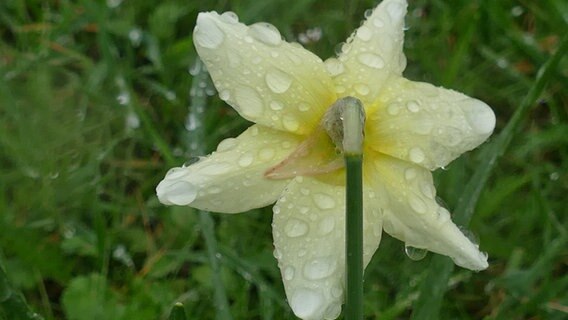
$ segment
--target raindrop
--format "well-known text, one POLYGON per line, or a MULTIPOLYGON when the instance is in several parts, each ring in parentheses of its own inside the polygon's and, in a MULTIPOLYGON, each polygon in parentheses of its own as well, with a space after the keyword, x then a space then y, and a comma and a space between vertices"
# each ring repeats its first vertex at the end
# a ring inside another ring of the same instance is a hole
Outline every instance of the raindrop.
POLYGON ((221 100, 226 101, 230 99, 230 91, 225 89, 226 90, 222 90, 219 92, 219 96, 221 100))
POLYGON ((355 91, 360 95, 365 96, 369 94, 370 90, 368 86, 364 84, 356 84, 355 87, 355 91))
POLYGON ((284 232, 287 236, 292 238, 299 237, 305 235, 308 231, 309 227, 308 227, 307 223, 297 219, 292 218, 287 221, 285 226, 284 228, 284 232))
POLYGON ((216 49, 223 43, 225 36, 223 32, 217 25, 215 21, 211 16, 211 14, 205 13, 200 13, 197 20, 197 25, 194 31, 194 37, 197 44, 203 47, 211 49, 216 49))
POLYGON ((283 274, 285 280, 289 281, 293 279, 295 274, 295 268, 291 266, 289 266, 285 268, 283 274))
POLYGON ((324 258, 316 258, 308 262, 304 265, 303 272, 305 277, 310 280, 317 280, 326 278, 332 275, 336 269, 336 264, 329 256, 324 258))
POLYGON ((360 62, 366 66, 377 69, 379 69, 383 68, 385 64, 383 59, 379 56, 377 54, 371 53, 362 53, 358 55, 358 59, 359 61, 360 62))
POLYGON ((324 299, 320 293, 307 288, 298 288, 292 295, 290 301, 290 305, 295 315, 303 319, 308 318, 312 318, 317 315, 321 308, 324 303, 324 299))
POLYGON ((235 91, 235 95, 236 101, 240 110, 242 110, 244 115, 252 117, 257 116, 261 114, 263 110, 263 102, 261 98, 256 91, 249 87, 243 86, 239 86, 235 91))
POLYGON ((328 234, 334 230, 335 226, 335 220, 333 216, 327 216, 319 223, 319 227, 318 230, 320 234, 320 235, 324 235, 328 234))
POLYGON ((231 11, 228 11, 221 14, 222 21, 223 20, 226 22, 233 24, 237 23, 239 20, 237 14, 231 11))
POLYGON ((268 45, 275 46, 280 45, 282 38, 277 28, 268 23, 262 22, 261 23, 257 23, 250 26, 248 30, 249 35, 261 42, 268 45))
POLYGON ((372 32, 369 28, 365 26, 361 26, 357 31, 357 37, 364 41, 369 41, 372 37, 372 32))
POLYGON ((199 170, 201 174, 213 176, 218 176, 226 173, 232 170, 233 169, 233 165, 228 163, 222 162, 214 162, 216 163, 212 163, 205 165, 203 165, 199 170))
POLYGON ((396 2, 392 2, 387 5, 387 11, 393 21, 397 21, 401 19, 403 17, 405 9, 404 8, 400 3, 396 2))
POLYGON ((325 61, 325 66, 330 75, 335 77, 336 76, 342 74, 344 71, 344 66, 338 59, 334 58, 330 58, 325 61))
POLYGON ((373 11, 372 9, 367 9, 364 13, 364 17, 367 18, 368 18, 372 15, 373 11))
POLYGON ((400 111, 400 104, 395 102, 390 104, 389 105, 387 108, 387 112, 391 115, 393 116, 398 114, 400 111))
POLYGON ((254 157, 252 153, 250 152, 248 152, 244 154, 238 159, 238 162, 239 166, 243 167, 247 167, 251 165, 253 163, 254 159, 254 157))
POLYGON ((321 193, 317 193, 313 195, 313 199, 316 205, 317 206, 321 209, 330 209, 335 207, 336 205, 335 200, 330 196, 326 194, 321 193))
POLYGON ((273 251, 273 255, 276 259, 280 260, 282 257, 282 252, 278 249, 277 248, 273 251))
POLYGON ((405 171, 404 175, 406 180, 408 181, 412 180, 417 176, 417 172, 415 168, 407 168, 405 171))
POLYGON ((425 159, 425 155, 421 148, 418 147, 414 147, 409 150, 409 157, 412 162, 419 163, 423 162, 425 159))
POLYGON ((423 195, 430 199, 434 199, 435 197, 435 191, 434 187, 431 183, 424 181, 426 182, 421 183, 420 188, 423 195))
POLYGON ((196 198, 197 192, 197 188, 192 184, 186 181, 177 181, 163 180, 161 184, 158 187, 157 193, 162 201, 167 204, 182 205, 186 205, 192 202, 196 198))
POLYGON ((412 260, 417 261, 421 260, 425 258, 428 252, 428 250, 414 247, 407 245, 405 245, 405 254, 412 260))
POLYGON ((283 105, 281 102, 275 100, 270 102, 270 107, 271 109, 276 111, 278 110, 282 110, 284 106, 283 105))
POLYGON ((269 88, 275 93, 283 93, 287 91, 290 87, 292 83, 292 78, 287 74, 277 69, 273 69, 266 74, 265 80, 269 88))
POLYGON ((259 151, 259 156, 262 161, 267 161, 273 159, 275 153, 274 149, 270 148, 264 148, 259 151))
POLYGON ((305 112, 309 110, 310 108, 309 104, 308 104, 304 102, 303 102, 298 105, 298 109, 303 112, 305 112))
POLYGON ((415 195, 410 195, 409 198, 409 204, 414 211, 420 214, 422 214, 426 213, 427 209, 426 203, 419 197, 415 195))
POLYGON ((418 103, 415 101, 409 101, 406 105, 408 110, 411 112, 415 113, 419 111, 420 108, 418 103))
POLYGON ((475 133, 484 135, 492 132, 495 126, 495 116, 492 110, 484 103, 476 99, 471 99, 467 101, 463 107, 465 111, 466 109, 465 115, 468 122, 471 126, 475 133))
POLYGON ((384 26, 384 22, 379 18, 377 17, 373 19, 373 25, 378 28, 382 28, 384 26))
POLYGON ((300 123, 293 117, 288 115, 283 118, 283 124, 285 129, 291 132, 294 132, 299 129, 300 125, 300 123))

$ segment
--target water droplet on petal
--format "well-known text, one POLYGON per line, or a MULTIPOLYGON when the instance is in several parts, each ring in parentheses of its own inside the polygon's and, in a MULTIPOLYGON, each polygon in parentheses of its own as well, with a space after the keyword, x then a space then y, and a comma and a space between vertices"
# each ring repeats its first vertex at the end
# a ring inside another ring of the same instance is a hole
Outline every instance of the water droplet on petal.
POLYGON ((273 159, 275 153, 274 149, 270 148, 264 148, 259 151, 259 156, 262 161, 267 161, 273 159))
POLYGON ((395 102, 390 104, 389 105, 387 108, 387 112, 391 115, 397 115, 400 111, 400 104, 395 102))
POLYGON ((373 19, 373 25, 378 28, 382 28, 384 26, 384 22, 379 18, 377 17, 373 19))
POLYGON ((309 110, 310 108, 309 104, 303 102, 298 105, 298 109, 303 112, 305 112, 309 110))
POLYGON ((284 228, 284 232, 287 236, 292 238, 299 237, 305 235, 308 231, 309 228, 307 223, 297 219, 291 218, 286 223, 284 228))
POLYGON ((266 74, 265 79, 266 83, 270 89, 275 93, 283 93, 287 91, 290 87, 292 82, 292 78, 287 74, 277 69, 273 69, 266 74))
POLYGON ((281 102, 275 100, 270 102, 270 107, 271 109, 276 111, 278 110, 282 110, 284 106, 283 105, 281 102))
POLYGON ((397 2, 392 2, 387 5, 387 11, 393 21, 397 22, 404 16, 405 10, 405 9, 401 3, 397 2))
POLYGON ((320 293, 307 288, 298 288, 291 296, 290 301, 290 305, 293 311, 296 316, 303 319, 307 318, 311 318, 317 315, 320 311, 323 306, 324 302, 324 298, 320 293))
POLYGON ((466 118, 468 122, 471 126, 475 133, 484 135, 489 134, 494 130, 496 118, 492 110, 483 102, 475 99, 472 99, 467 101, 463 107, 465 111, 466 118))
POLYGON ((417 176, 417 172, 415 168, 407 168, 405 171, 404 175, 406 180, 408 181, 412 180, 417 176))
POLYGON ((372 68, 379 69, 383 68, 385 64, 383 59, 379 56, 377 54, 371 53, 362 53, 358 55, 358 60, 364 65, 372 68))
POLYGON ((325 66, 330 75, 334 77, 343 73, 344 71, 344 66, 341 61, 335 58, 330 58, 325 61, 325 66))
POLYGON ((261 42, 268 45, 272 46, 276 46, 280 44, 282 40, 282 38, 277 28, 268 23, 262 22, 261 23, 257 23, 250 26, 248 30, 249 35, 261 42))
POLYGON ((291 266, 287 266, 284 270, 283 275, 284 279, 288 281, 292 280, 294 278, 295 272, 295 268, 291 266))
POLYGON ((330 196, 326 194, 321 193, 317 193, 313 195, 313 199, 316 205, 317 206, 321 209, 330 209, 335 207, 336 203, 334 199, 330 196))
POLYGON ((247 167, 251 165, 253 163, 254 159, 254 157, 252 153, 251 152, 247 152, 239 157, 238 162, 239 166, 243 167, 247 167))
POLYGON ((448 222, 451 218, 449 211, 442 207, 438 207, 437 212, 437 219, 439 223, 443 224, 448 222))
POLYGON ((367 18, 368 18, 372 15, 373 11, 372 9, 367 9, 364 13, 364 17, 367 18))
POLYGON ((173 181, 163 180, 159 185, 157 189, 158 196, 161 201, 166 204, 182 205, 186 205, 191 203, 196 198, 197 194, 198 188, 189 182, 185 181, 173 181))
POLYGON ((317 280, 326 278, 330 276, 335 272, 337 264, 333 259, 329 257, 323 258, 316 258, 312 260, 307 262, 304 266, 303 271, 305 277, 310 280, 317 280))
POLYGON ((300 125, 300 124, 293 116, 287 115, 283 117, 283 125, 285 129, 291 132, 294 132, 299 129, 300 125))
POLYGON ((421 260, 425 258, 428 252, 428 250, 405 245, 405 252, 408 257, 412 260, 417 261, 421 260))
POLYGON ((342 304, 339 302, 334 303, 330 304, 324 313, 324 319, 337 319, 339 316, 341 312, 341 305, 342 304))
POLYGON ((230 171, 234 167, 231 164, 222 162, 215 162, 217 163, 212 163, 204 165, 198 169, 200 173, 205 175, 216 176, 224 174, 230 171))
POLYGON ((406 105, 409 111, 414 113, 419 111, 420 109, 419 104, 415 101, 409 101, 406 105))
POLYGON ((364 41, 366 41, 370 40, 372 36, 372 32, 369 28, 365 26, 361 26, 356 32, 357 37, 364 41))
POLYGON ((237 14, 231 11, 228 11, 221 14, 221 16, 222 20, 228 23, 234 24, 238 22, 239 20, 237 14))
POLYGON ((431 183, 427 182, 423 182, 422 184, 421 182, 420 188, 423 195, 430 199, 434 199, 435 197, 435 191, 434 187, 431 183))
POLYGON ((226 90, 222 90, 219 92, 219 96, 221 100, 226 101, 230 99, 230 91, 225 89, 226 90))
POLYGON ((422 163, 425 159, 425 155, 421 148, 417 147, 414 147, 409 150, 409 157, 412 162, 418 163, 422 163))
POLYGON ((280 260, 282 257, 282 252, 278 249, 276 248, 273 252, 273 256, 278 260, 280 260))
POLYGON ((244 115, 256 118, 257 117, 262 114, 263 108, 263 102, 261 98, 256 91, 249 87, 243 86, 239 86, 235 91, 235 96, 237 104, 239 109, 244 115))
POLYGON ((194 37, 198 45, 207 48, 212 49, 216 49, 221 45, 224 40, 225 36, 223 32, 217 25, 214 19, 212 18, 210 13, 199 13, 197 20, 197 25, 194 32, 194 37))
POLYGON ((427 209, 426 203, 419 197, 415 195, 410 195, 409 198, 409 204, 414 211, 420 214, 422 214, 426 213, 427 209))
POLYGON ((319 224, 319 226, 318 230, 320 234, 320 235, 324 235, 328 234, 334 230, 335 226, 335 221, 334 217, 330 215, 330 216, 325 217, 319 224))
POLYGON ((368 93, 369 95, 370 90, 368 86, 364 84, 360 84, 360 83, 355 85, 355 90, 359 95, 366 96, 368 93))

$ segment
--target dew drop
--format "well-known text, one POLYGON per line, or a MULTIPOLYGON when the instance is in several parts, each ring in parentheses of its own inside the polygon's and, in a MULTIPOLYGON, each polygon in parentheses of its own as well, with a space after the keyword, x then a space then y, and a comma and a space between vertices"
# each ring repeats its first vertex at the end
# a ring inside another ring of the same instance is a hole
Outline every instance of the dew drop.
POLYGON ((239 86, 235 91, 235 97, 239 108, 245 116, 256 117, 262 114, 263 108, 263 102, 261 98, 256 91, 249 87, 245 86, 239 86))
POLYGON ((273 256, 278 260, 280 260, 282 257, 282 253, 279 249, 275 249, 273 252, 273 256))
POLYGON ((392 2, 387 5, 387 11, 393 21, 397 22, 404 16, 405 10, 403 6, 400 3, 396 2, 392 2))
POLYGON ((312 290, 307 288, 298 288, 292 295, 290 301, 290 305, 293 311, 296 316, 303 319, 308 318, 312 318, 318 314, 324 303, 324 299, 321 293, 312 290))
POLYGON ((425 159, 425 155, 421 148, 417 147, 414 147, 409 150, 409 157, 412 162, 417 163, 422 163, 425 159))
POLYGON ((355 85, 355 91, 360 95, 365 96, 369 94, 370 90, 368 86, 364 84, 360 84, 360 83, 355 85))
POLYGON ((406 180, 409 181, 413 180, 417 175, 417 172, 415 168, 407 168, 405 171, 404 175, 406 180))
POLYGON ((302 221, 297 219, 292 218, 287 221, 285 226, 284 228, 284 232, 287 236, 292 238, 299 237, 305 235, 308 231, 309 227, 306 223, 302 221))
POLYGON ((283 125, 285 129, 291 132, 294 132, 299 129, 300 125, 300 124, 293 116, 287 115, 283 117, 283 125))
POLYGON ((421 260, 425 258, 428 252, 428 250, 405 245, 405 254, 412 260, 417 261, 421 260))
POLYGON ((255 39, 265 44, 272 46, 276 46, 280 44, 282 40, 282 38, 277 28, 270 24, 262 22, 251 25, 248 31, 249 35, 255 39))
POLYGON ((240 156, 238 160, 238 165, 242 167, 246 167, 250 166, 253 162, 254 161, 254 157, 252 153, 251 152, 247 152, 240 156))
POLYGON ((475 133, 484 135, 492 132, 495 126, 495 116, 493 112, 486 104, 479 100, 473 99, 467 101, 463 107, 465 111, 466 118, 468 122, 471 126, 475 133))
POLYGON ((200 173, 205 175, 216 176, 224 174, 230 171, 233 167, 231 164, 222 162, 214 162, 216 163, 212 163, 205 165, 198 169, 200 173))
POLYGON ((182 205, 186 205, 194 201, 197 195, 198 188, 192 184, 186 181, 172 181, 164 180, 158 185, 157 192, 158 196, 161 202, 167 204, 182 205))
POLYGON ((337 263, 332 259, 328 257, 322 258, 316 258, 312 260, 307 262, 304 266, 303 271, 305 277, 310 280, 317 280, 326 278, 330 276, 335 272, 337 263))
POLYGON ((377 17, 373 19, 373 22, 372 20, 374 26, 378 28, 382 28, 384 26, 384 22, 379 18, 377 17))
POLYGON ((292 280, 294 278, 295 272, 295 268, 291 266, 287 266, 284 270, 283 275, 284 279, 288 281, 292 280))
POLYGON ((303 112, 305 112, 309 110, 310 108, 309 104, 308 104, 304 102, 303 102, 298 105, 298 109, 303 112))
POLYGON ((431 183, 427 182, 423 182, 422 184, 421 182, 420 188, 423 195, 430 199, 434 199, 435 197, 435 191, 434 187, 431 183))
POLYGON ((222 90, 219 92, 219 96, 221 100, 226 101, 230 99, 230 91, 225 89, 226 90, 222 90))
POLYGON ((321 209, 330 209, 335 207, 336 205, 335 200, 330 196, 326 194, 321 193, 317 193, 313 195, 313 199, 316 205, 317 206, 321 209))
POLYGON ((283 93, 287 91, 290 87, 292 83, 292 78, 287 74, 277 69, 273 69, 267 73, 265 77, 266 83, 272 92, 277 93, 283 93))
POLYGON ((185 166, 181 168, 177 167, 172 168, 166 173, 165 178, 169 180, 173 180, 178 179, 183 177, 189 173, 188 170, 185 170, 183 169, 185 166))
POLYGON ((427 209, 426 203, 422 199, 415 195, 410 195, 409 198, 409 204, 414 211, 420 214, 422 214, 426 213, 427 209))
POLYGON ((262 161, 267 161, 273 159, 275 153, 274 149, 270 148, 264 148, 259 151, 259 156, 262 161))
POLYGON ((409 101, 406 105, 408 110, 411 112, 415 113, 419 111, 420 109, 419 104, 415 101, 409 101))
POLYGON ((400 104, 395 102, 396 103, 392 103, 387 107, 387 111, 390 115, 394 116, 398 114, 399 114, 400 110, 400 104))
POLYGON ((372 32, 369 28, 365 26, 361 26, 358 30, 357 28, 357 37, 364 41, 368 41, 370 40, 372 36, 372 32))
POLYGON ((210 13, 202 13, 198 15, 197 21, 197 25, 194 32, 194 37, 198 45, 207 48, 212 49, 216 49, 223 43, 225 36, 223 32, 217 25, 214 19, 212 18, 210 13))
POLYGON ((330 58, 325 61, 325 66, 330 75, 334 77, 343 73, 344 71, 344 66, 341 61, 335 58, 330 58))
POLYGON ((383 68, 385 64, 383 59, 379 56, 373 53, 362 53, 358 55, 358 60, 364 65, 372 68, 379 69, 383 68))
POLYGON ((274 100, 270 102, 270 108, 275 111, 282 110, 284 106, 283 105, 281 102, 274 100))
POLYGON ((335 226, 335 220, 333 216, 328 216, 321 220, 320 224, 319 222, 318 230, 320 234, 320 235, 324 235, 328 234, 334 230, 335 226))
POLYGON ((231 11, 228 11, 221 14, 221 17, 225 22, 233 24, 237 23, 239 20, 237 14, 231 11))

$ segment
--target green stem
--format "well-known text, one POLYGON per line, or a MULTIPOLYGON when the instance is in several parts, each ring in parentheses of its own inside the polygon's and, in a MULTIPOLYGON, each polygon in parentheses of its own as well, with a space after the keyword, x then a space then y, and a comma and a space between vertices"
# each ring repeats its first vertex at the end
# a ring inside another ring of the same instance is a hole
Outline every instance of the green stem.
POLYGON ((344 105, 343 112, 343 146, 346 170, 346 288, 346 303, 345 318, 351 320, 358 320, 363 319, 363 209, 362 163, 363 155, 362 149, 365 118, 364 109, 361 102, 357 99, 348 97, 342 100, 340 104, 344 105))
POLYGON ((346 265, 347 287, 345 319, 354 320, 363 319, 363 249, 363 226, 362 205, 363 201, 362 196, 362 155, 357 155, 349 154, 345 156, 347 180, 346 185, 346 265))

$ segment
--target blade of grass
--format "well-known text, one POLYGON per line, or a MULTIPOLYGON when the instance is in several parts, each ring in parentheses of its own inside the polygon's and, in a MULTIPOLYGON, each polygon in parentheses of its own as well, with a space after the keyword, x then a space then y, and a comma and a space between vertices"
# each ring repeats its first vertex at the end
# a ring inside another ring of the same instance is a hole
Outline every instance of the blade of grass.
MULTIPOLYGON (((457 225, 466 226, 469 222, 473 213, 482 190, 485 186, 489 177, 499 158, 505 153, 513 138, 521 128, 521 124, 536 101, 541 94, 555 72, 556 68, 568 49, 568 36, 565 36, 560 43, 557 52, 539 69, 535 82, 505 127, 495 140, 482 151, 482 160, 472 178, 466 186, 459 200, 453 218, 457 225)), ((415 304, 411 319, 417 320, 426 319, 438 319, 441 304, 449 278, 455 266, 446 257, 436 256, 432 260, 427 277, 421 282, 419 298, 415 304)))
MULTIPOLYGON (((205 139, 204 112, 206 106, 207 98, 206 90, 213 88, 206 69, 202 62, 197 58, 192 70, 194 77, 191 88, 191 105, 189 109, 189 116, 192 120, 194 124, 189 131, 190 138, 194 143, 189 143, 189 150, 197 155, 201 155, 205 153, 206 146, 204 144, 205 139)), ((216 319, 223 320, 232 319, 225 289, 221 276, 220 264, 218 259, 219 251, 214 231, 214 221, 208 212, 199 210, 201 230, 202 230, 206 246, 213 279, 213 285, 215 289, 214 300, 216 312, 216 319)))

